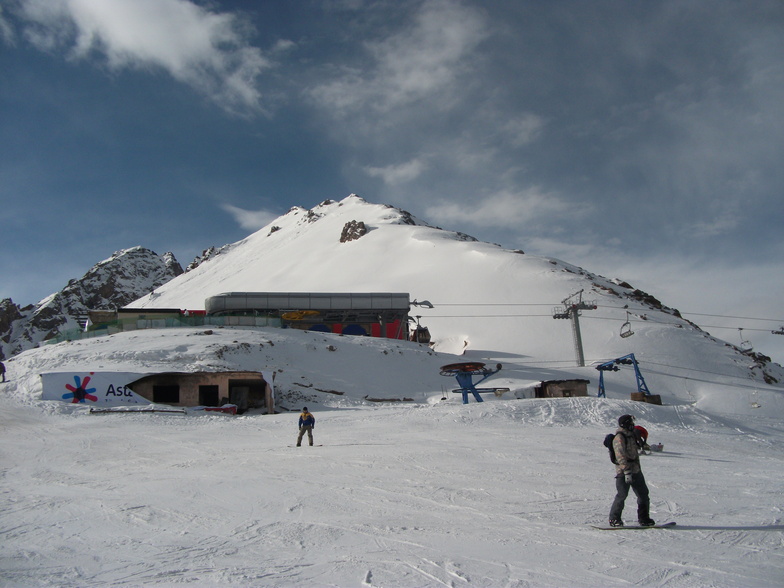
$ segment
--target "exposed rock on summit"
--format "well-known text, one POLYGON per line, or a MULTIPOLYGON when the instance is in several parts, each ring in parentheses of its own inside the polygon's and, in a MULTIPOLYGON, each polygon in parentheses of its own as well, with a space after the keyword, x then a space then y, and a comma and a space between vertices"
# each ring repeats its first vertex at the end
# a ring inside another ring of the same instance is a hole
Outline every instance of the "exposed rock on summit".
POLYGON ((344 225, 340 239, 340 243, 356 240, 367 234, 367 228, 364 222, 353 220, 348 222, 344 225))

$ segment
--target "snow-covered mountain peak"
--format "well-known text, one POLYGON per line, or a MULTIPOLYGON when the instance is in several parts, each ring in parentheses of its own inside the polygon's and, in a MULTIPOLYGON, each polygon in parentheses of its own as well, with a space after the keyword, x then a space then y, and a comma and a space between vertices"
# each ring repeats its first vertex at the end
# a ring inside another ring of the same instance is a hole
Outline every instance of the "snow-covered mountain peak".
POLYGON ((258 231, 258 233, 265 236, 281 230, 305 227, 319 221, 326 220, 332 224, 339 225, 352 222, 362 222, 367 225, 398 224, 429 226, 429 224, 415 217, 408 212, 389 205, 372 204, 354 193, 339 201, 327 199, 310 209, 298 206, 293 207, 285 214, 258 231))
POLYGON ((412 300, 429 300, 436 308, 411 310, 432 333, 437 351, 501 357, 505 354, 553 365, 574 365, 576 353, 571 320, 553 320, 564 300, 574 295, 596 308, 581 310, 581 336, 587 363, 634 353, 671 366, 726 371, 728 367, 747 378, 750 360, 735 348, 713 338, 654 297, 620 280, 611 280, 558 260, 530 255, 432 226, 394 207, 369 203, 354 194, 340 201, 327 200, 311 209, 295 208, 242 241, 227 246, 194 269, 159 287, 153 296, 144 296, 129 307, 203 309, 207 297, 227 292, 407 292, 412 300), (627 320, 635 334, 630 338, 620 338, 620 330, 627 320))
POLYGON ((654 297, 619 279, 608 279, 559 260, 529 255, 433 226, 395 207, 370 203, 353 194, 339 201, 326 200, 311 209, 296 207, 242 241, 207 250, 183 272, 171 253, 160 256, 140 246, 121 250, 89 270, 80 280, 71 280, 64 290, 22 310, 9 299, 0 306, 1 350, 6 358, 66 329, 76 328, 85 311, 118 307, 204 309, 207 297, 226 292, 407 292, 412 300, 429 300, 435 308, 412 307, 411 316, 430 329, 436 351, 485 358, 514 357, 533 364, 573 367, 576 360, 576 341, 571 320, 552 320, 563 315, 564 300, 581 300, 589 305, 580 311, 581 337, 586 364, 635 353, 640 359, 683 370, 703 370, 772 382, 784 380, 784 371, 763 356, 744 354, 734 346, 717 340, 654 297), (619 337, 623 328, 634 333, 628 338, 619 337))

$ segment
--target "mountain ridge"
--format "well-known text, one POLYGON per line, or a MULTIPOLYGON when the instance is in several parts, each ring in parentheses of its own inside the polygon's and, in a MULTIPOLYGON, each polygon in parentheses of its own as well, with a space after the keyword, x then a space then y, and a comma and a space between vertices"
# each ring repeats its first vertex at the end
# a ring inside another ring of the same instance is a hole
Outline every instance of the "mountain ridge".
POLYGON ((744 376, 779 382, 783 373, 762 354, 743 355, 737 347, 716 339, 652 295, 635 288, 623 280, 607 278, 554 258, 536 256, 478 240, 462 233, 442 229, 395 207, 370 203, 354 194, 339 201, 327 200, 311 209, 296 207, 244 239, 227 246, 194 269, 162 285, 153 296, 145 296, 127 306, 134 308, 170 308, 201 309, 207 297, 226 292, 266 291, 303 292, 408 292, 412 300, 429 300, 436 308, 411 310, 432 332, 435 350, 455 354, 514 355, 533 363, 574 365, 575 347, 569 321, 553 321, 553 309, 576 294, 596 303, 597 309, 582 312, 581 329, 587 362, 602 361, 630 353, 686 369, 718 369, 729 364, 744 376), (694 351, 685 356, 667 351, 667 337, 689 340, 694 351), (637 334, 630 339, 619 338, 619 329, 628 320, 637 334), (347 231, 355 236, 345 240, 347 231))
POLYGON ((71 280, 61 291, 51 294, 37 303, 21 307, 8 298, 0 301, 0 358, 4 359, 35 346, 62 331, 79 327, 88 310, 117 308, 125 305, 182 273, 182 268, 171 251, 161 255, 140 246, 120 250, 91 268, 80 278, 71 280))
POLYGON ((460 355, 502 358, 510 355, 535 365, 574 366, 576 353, 570 321, 554 321, 555 308, 576 295, 596 304, 596 309, 583 311, 579 322, 588 364, 634 353, 647 360, 688 370, 734 371, 740 376, 775 383, 784 379, 784 370, 761 353, 742 353, 739 348, 715 338, 654 297, 617 278, 606 278, 558 259, 527 254, 435 226, 393 206, 370 203, 353 193, 340 201, 326 200, 311 209, 297 206, 240 241, 204 250, 184 271, 171 253, 160 256, 141 246, 123 250, 91 269, 81 280, 72 280, 63 291, 22 309, 8 299, 0 302, 0 334, 4 358, 36 345, 58 331, 76 327, 76 318, 92 309, 121 307, 203 309, 206 297, 230 291, 408 292, 412 300, 430 300, 435 309, 415 307, 410 314, 431 330, 434 350, 460 355), (685 339, 689 354, 667 352, 668 338, 685 339), (619 338, 619 330, 626 321, 636 334, 628 339, 619 338))

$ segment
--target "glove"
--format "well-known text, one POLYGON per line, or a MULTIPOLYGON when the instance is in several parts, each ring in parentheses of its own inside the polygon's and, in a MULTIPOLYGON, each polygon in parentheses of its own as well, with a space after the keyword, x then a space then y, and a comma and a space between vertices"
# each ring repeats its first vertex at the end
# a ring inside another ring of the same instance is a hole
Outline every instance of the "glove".
POLYGON ((630 473, 625 473, 624 477, 626 485, 627 484, 631 484, 632 482, 632 474, 630 473))

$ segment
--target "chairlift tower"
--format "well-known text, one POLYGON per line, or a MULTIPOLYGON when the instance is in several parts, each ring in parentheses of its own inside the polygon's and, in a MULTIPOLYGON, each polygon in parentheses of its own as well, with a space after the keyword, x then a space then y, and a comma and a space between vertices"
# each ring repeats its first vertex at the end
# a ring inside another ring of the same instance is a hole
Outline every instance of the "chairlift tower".
POLYGON ((597 365, 596 368, 600 373, 599 382, 598 397, 606 397, 604 382, 604 371, 619 371, 619 365, 632 365, 634 369, 636 378, 638 392, 647 396, 651 396, 650 392, 640 371, 635 355, 632 353, 597 365))
POLYGON ((553 308, 553 319, 571 319, 577 365, 584 368, 585 364, 579 319, 581 310, 594 310, 598 307, 595 302, 583 302, 582 297, 584 290, 581 290, 561 301, 563 306, 553 308))

